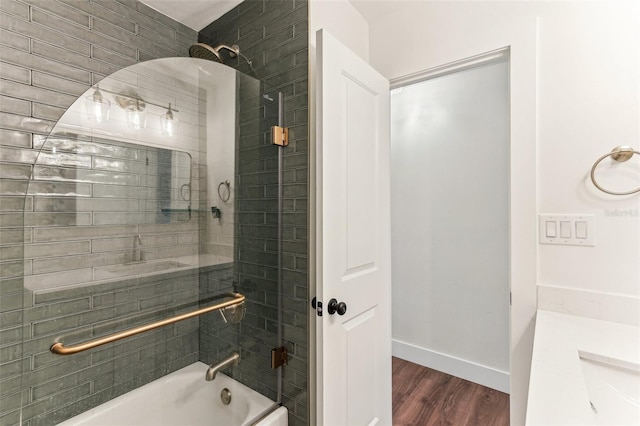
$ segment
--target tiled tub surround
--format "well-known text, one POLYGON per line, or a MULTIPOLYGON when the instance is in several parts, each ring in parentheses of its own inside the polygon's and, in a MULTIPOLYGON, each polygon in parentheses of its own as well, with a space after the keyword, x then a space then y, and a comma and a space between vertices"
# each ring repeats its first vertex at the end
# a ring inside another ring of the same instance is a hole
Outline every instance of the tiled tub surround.
MULTIPOLYGON (((225 58, 225 63, 259 79, 284 95, 285 124, 290 130, 290 145, 284 149, 284 161, 282 305, 283 340, 289 351, 289 363, 283 370, 282 401, 289 411, 289 424, 294 426, 308 424, 308 285, 308 72, 308 5, 306 0, 258 1, 250 0, 242 3, 202 30, 198 40, 213 46, 221 43, 239 45, 243 54, 252 60, 255 72, 241 59, 225 58)), ((230 374, 243 383, 267 395, 273 395, 275 391, 260 378, 269 367, 268 355, 260 347, 262 340, 269 341, 277 332, 274 318, 277 313, 277 236, 274 232, 277 222, 275 206, 277 190, 277 154, 270 144, 269 119, 254 124, 240 118, 241 123, 257 126, 258 132, 252 133, 251 126, 242 130, 237 157, 238 186, 237 190, 239 219, 236 223, 236 241, 238 289, 249 297, 247 316, 240 326, 240 346, 247 356, 230 374)), ((202 358, 218 356, 203 347, 202 358)), ((265 118, 275 118, 276 111, 265 109, 265 118)), ((202 334, 216 333, 213 327, 203 326, 202 334)))
MULTIPOLYGON (((204 305, 200 292, 199 267, 180 271, 143 276, 51 291, 37 291, 32 294, 33 307, 24 310, 25 321, 30 323, 25 342, 24 352, 32 354, 31 371, 24 373, 22 385, 25 393, 23 416, 32 425, 55 424, 162 376, 199 360, 199 318, 190 319, 103 346, 90 351, 67 356, 54 355, 49 352, 50 345, 57 340, 69 345, 194 310, 204 305)), ((219 313, 213 312, 203 316, 223 329, 224 325, 219 313)), ((17 377, 3 385, 19 388, 21 380, 17 377)), ((217 268, 224 270, 229 269, 228 265, 202 268, 211 274, 217 268)))
MULTIPOLYGON (((149 244, 164 231, 163 227, 175 225, 174 235, 178 244, 197 244, 197 228, 190 223, 136 225, 103 225, 71 229, 63 220, 75 223, 72 215, 43 213, 53 221, 54 216, 60 223, 37 232, 30 226, 23 230, 25 191, 40 143, 72 102, 93 84, 128 65, 158 57, 187 56, 188 47, 196 40, 196 32, 134 0, 110 1, 1 0, 0 5, 0 424, 12 425, 19 423, 21 398, 25 405, 24 424, 54 424, 47 416, 36 417, 42 413, 66 406, 72 411, 98 403, 111 394, 118 394, 134 382, 143 382, 162 372, 179 367, 197 351, 197 334, 193 327, 183 324, 135 338, 123 356, 110 361, 103 357, 114 350, 108 347, 93 355, 85 354, 73 359, 48 358, 46 351, 52 337, 46 329, 48 320, 62 318, 55 323, 74 327, 69 316, 77 311, 83 321, 107 322, 106 311, 117 312, 124 307, 119 304, 96 306, 96 313, 89 309, 95 298, 67 293, 69 299, 44 300, 29 292, 23 297, 23 271, 30 275, 36 258, 44 261, 35 268, 43 267, 49 255, 56 255, 65 250, 83 258, 86 265, 106 254, 79 253, 86 249, 86 243, 73 245, 72 241, 122 237, 130 238, 136 233, 146 236, 149 244), (116 385, 120 379, 109 380, 103 374, 107 365, 128 365, 132 358, 147 363, 140 376, 129 373, 129 385, 116 385), (86 381, 67 390, 56 387, 62 377, 86 381), (25 272, 22 260, 24 242, 33 262, 28 262, 25 272), (25 376, 21 393, 20 376, 22 369, 31 372, 25 376), (104 364, 100 369, 88 369, 91 362, 104 364), (92 385, 97 392, 93 394, 85 393, 92 385), (157 349, 159 357, 149 357, 157 349)), ((166 307, 172 297, 182 300, 183 295, 180 289, 162 296, 166 307)), ((161 296, 149 291, 146 302, 137 302, 145 309, 151 309, 151 298, 161 296)), ((157 241, 151 247, 167 251, 168 245, 157 241)), ((94 288, 108 295, 110 283, 94 288)), ((33 199, 26 198, 27 211, 33 212, 33 199)), ((61 190, 69 185, 64 182, 49 183, 61 190)), ((53 271, 68 274, 73 281, 74 272, 53 271)))
MULTIPOLYGON (((202 129, 211 118, 197 112, 200 108, 207 110, 206 90, 201 89, 192 103, 194 114, 187 114, 189 103, 179 97, 180 91, 174 90, 174 105, 181 108, 181 127, 173 139, 161 140, 151 127, 137 134, 135 140, 153 145, 177 146, 187 150, 195 168, 177 171, 178 184, 172 184, 174 167, 161 159, 172 155, 168 151, 96 137, 70 135, 66 130, 88 127, 81 108, 74 104, 57 124, 54 134, 45 140, 33 170, 48 170, 36 173, 27 190, 34 212, 25 213, 25 227, 32 227, 33 243, 25 244, 25 257, 31 268, 25 276, 25 288, 28 292, 27 306, 77 299, 78 294, 85 296, 87 304, 73 305, 76 310, 54 320, 36 321, 27 315, 23 318, 24 350, 34 360, 22 365, 25 370, 22 393, 23 417, 33 424, 52 424, 143 384, 144 379, 132 379, 132 373, 124 365, 135 366, 134 371, 156 371, 149 378, 168 373, 200 358, 198 319, 168 327, 171 331, 150 333, 145 345, 154 346, 144 356, 138 353, 130 356, 127 341, 112 344, 117 348, 109 352, 111 370, 93 363, 94 353, 105 353, 100 350, 70 356, 66 360, 47 352, 52 341, 61 337, 72 342, 107 334, 132 325, 146 323, 198 308, 198 301, 210 295, 201 293, 198 267, 209 274, 208 265, 232 260, 202 253, 202 240, 211 216, 200 204, 201 200, 199 174, 194 172, 209 144, 202 129), (52 393, 37 393, 44 364, 35 362, 39 357, 60 366, 52 393), (179 197, 185 178, 190 176, 192 214, 160 212, 162 206, 184 210, 184 200, 179 197), (85 358, 89 359, 90 379, 80 382, 65 380, 72 370, 63 365, 76 365, 85 358), (179 342, 165 351, 157 338, 179 342), (48 235, 57 244, 41 243, 42 235, 48 235), (35 211, 40 202, 45 206, 45 214, 35 211), (117 296, 104 295, 115 287, 119 292, 117 296), (114 360, 126 356, 126 363, 118 365, 114 360), (96 380, 112 389, 108 391, 95 384, 96 380), (64 249, 66 256, 58 256, 60 247, 64 249), (30 345, 34 339, 42 346, 30 345), (171 168, 171 174, 162 172, 171 168)), ((179 60, 167 59, 136 65, 135 70, 155 71, 153 79, 174 82, 154 66, 191 63, 199 70, 222 65, 187 59, 179 60)), ((130 68, 102 81, 101 85, 113 91, 114 86, 130 79, 129 85, 147 80, 147 73, 135 74, 130 68)), ((95 125, 83 134, 111 133, 126 141, 135 139, 124 126, 102 127, 95 125)), ((156 86, 150 85, 142 96, 151 96, 156 86)))
MULTIPOLYGON (((277 218, 278 205, 277 198, 277 157, 279 148, 270 144, 266 137, 271 126, 277 124, 277 94, 268 92, 263 96, 256 96, 262 85, 256 80, 246 76, 239 76, 237 105, 238 117, 238 144, 236 152, 237 217, 234 230, 236 237, 234 289, 247 297, 246 305, 247 309, 246 318, 238 325, 234 334, 220 334, 216 327, 204 320, 201 325, 201 360, 206 363, 213 363, 227 356, 234 345, 239 348, 242 362, 228 374, 235 379, 272 399, 277 400, 278 378, 276 370, 271 369, 271 349, 280 345, 277 332, 278 313, 276 308, 278 294, 277 269, 278 265, 277 250, 278 237, 277 218), (265 174, 257 174, 253 169, 247 174, 246 163, 254 164, 258 160, 265 168, 265 174), (267 172, 271 176, 263 180, 267 172)), ((211 288, 212 284, 219 285, 217 277, 208 277, 201 281, 211 288)))
POLYGON ((527 408, 526 425, 546 425, 640 424, 640 328, 636 326, 542 310, 538 310, 537 314, 527 408), (627 401, 611 401, 597 391, 599 384, 608 389, 605 375, 595 378, 590 376, 582 358, 595 359, 597 364, 626 375, 626 381, 635 379, 635 395, 626 394, 623 388, 610 387, 608 392, 620 392, 614 399, 623 398, 627 401), (628 414, 626 420, 611 420, 621 414, 628 414), (617 402, 623 405, 616 407, 617 402))
MULTIPOLYGON (((0 5, 0 163, 0 193, 0 241, 2 277, 0 283, 1 340, 0 345, 0 423, 17 424, 21 396, 27 405, 25 424, 51 424, 56 421, 41 413, 64 407, 74 410, 98 404, 103 396, 119 394, 127 385, 115 385, 96 396, 88 396, 80 391, 66 392, 60 389, 34 393, 34 387, 43 382, 54 384, 59 376, 72 376, 77 369, 66 369, 61 365, 39 365, 36 355, 47 356, 46 344, 32 337, 33 321, 40 321, 41 313, 31 317, 30 309, 67 317, 74 299, 43 302, 35 306, 32 294, 28 295, 23 316, 22 271, 22 242, 33 243, 33 229, 22 230, 24 192, 35 154, 32 150, 74 99, 91 85, 126 65, 155 57, 186 56, 188 47, 196 40, 194 32, 134 0, 101 1, 1 0, 0 5), (25 379, 23 393, 16 386, 23 365, 40 379, 25 379), (23 318, 26 322, 24 352, 22 346, 23 318)), ((307 1, 251 1, 241 4, 211 28, 227 45, 237 39, 261 76, 285 93, 285 121, 291 129, 291 145, 285 152, 284 335, 291 354, 289 365, 284 371, 284 403, 291 409, 291 424, 307 424, 307 268, 306 263, 307 217, 307 1)), ((251 322, 246 321, 246 331, 260 336, 274 325, 269 319, 275 305, 272 287, 256 287, 264 280, 273 283, 274 240, 265 237, 262 229, 273 225, 273 215, 247 216, 243 265, 237 265, 247 278, 245 284, 264 296, 255 303, 264 311, 251 322), (253 260, 245 256, 252 251, 265 254, 253 260)), ((257 213, 260 203, 273 203, 273 157, 262 155, 269 143, 267 129, 261 129, 262 144, 245 144, 241 175, 245 186, 244 214, 257 213), (256 196, 255 204, 248 200, 256 196)), ((178 348, 198 341, 189 338, 183 346, 176 343, 183 323, 133 338, 129 348, 147 348, 130 356, 154 365, 158 371, 178 368, 176 359, 186 359, 178 348), (148 357, 159 347, 161 358, 148 357)), ((129 225, 104 225, 91 227, 90 238, 162 234, 165 224, 149 224, 137 229, 129 225)), ((191 222, 174 224, 177 234, 192 234, 191 222)), ((209 232, 200 217, 196 226, 200 244, 209 232)), ((194 163, 195 175, 203 179, 205 166, 194 163)), ((122 356, 111 363, 128 365, 128 359, 122 356)), ((62 233, 69 226, 59 225, 50 229, 62 233)), ((199 194, 205 194, 207 184, 202 179, 199 194)), ((129 385, 148 379, 130 377, 129 385)), ((84 366, 88 362, 85 355, 77 360, 84 366)), ((105 347, 101 352, 105 356, 112 348, 105 347)), ((100 374, 83 369, 85 375, 100 374)), ((212 327, 225 333, 225 327, 212 327)), ((168 295, 164 302, 172 304, 168 295)))

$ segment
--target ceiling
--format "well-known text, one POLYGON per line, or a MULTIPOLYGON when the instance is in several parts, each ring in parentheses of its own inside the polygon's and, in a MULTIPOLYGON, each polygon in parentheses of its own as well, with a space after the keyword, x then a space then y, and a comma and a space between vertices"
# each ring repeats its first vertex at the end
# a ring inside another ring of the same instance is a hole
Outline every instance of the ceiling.
MULTIPOLYGON (((217 19, 243 1, 244 0, 140 0, 141 2, 178 21, 197 31, 199 31, 209 24, 217 19)), ((373 0, 348 0, 368 22, 372 22, 385 17, 410 3, 405 1, 373 0)), ((317 1, 339 1, 337 0, 314 0, 317 1)))
POLYGON ((241 0, 139 0, 143 3, 169 17, 197 31, 199 31, 209 24, 214 21, 243 1, 241 0))
POLYGON ((401 9, 412 6, 412 1, 386 0, 349 0, 356 10, 364 17, 367 22, 371 23, 385 18, 401 9))

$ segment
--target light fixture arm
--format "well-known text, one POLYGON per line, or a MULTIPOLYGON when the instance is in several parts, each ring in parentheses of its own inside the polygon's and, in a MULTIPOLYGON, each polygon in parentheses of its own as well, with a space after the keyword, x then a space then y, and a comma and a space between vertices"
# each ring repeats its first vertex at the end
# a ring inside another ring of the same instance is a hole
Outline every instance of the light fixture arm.
MULTIPOLYGON (((121 107, 125 108, 135 104, 137 108, 144 109, 144 105, 153 105, 160 108, 166 109, 168 108, 164 105, 159 104, 143 100, 142 98, 137 95, 134 95, 114 92, 103 88, 101 89, 96 85, 95 87, 97 91, 111 94, 115 96, 117 101, 119 98, 123 99, 123 103, 119 102, 118 103, 121 107)), ((181 112, 174 108, 168 107, 173 112, 181 112)), ((94 97, 96 94, 94 91, 94 97)), ((102 95, 100 92, 100 98, 102 95)))

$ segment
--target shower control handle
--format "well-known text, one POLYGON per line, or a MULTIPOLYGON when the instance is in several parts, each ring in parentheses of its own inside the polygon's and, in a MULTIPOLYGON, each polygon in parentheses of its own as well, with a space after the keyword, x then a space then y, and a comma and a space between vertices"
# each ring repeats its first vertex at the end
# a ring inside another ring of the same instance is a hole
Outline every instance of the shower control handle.
POLYGON ((329 302, 327 308, 327 312, 330 314, 338 313, 338 315, 343 315, 347 312, 347 307, 346 303, 342 302, 338 302, 335 298, 332 298, 329 302))

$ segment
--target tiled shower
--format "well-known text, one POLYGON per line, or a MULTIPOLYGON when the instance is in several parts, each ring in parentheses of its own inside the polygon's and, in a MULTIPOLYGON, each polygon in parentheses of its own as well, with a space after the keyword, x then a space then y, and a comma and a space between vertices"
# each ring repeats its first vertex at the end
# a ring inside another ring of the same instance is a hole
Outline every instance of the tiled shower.
MULTIPOLYGON (((82 200, 86 205, 73 206, 78 213, 67 213, 64 198, 48 197, 46 201, 24 196, 38 149, 62 112, 91 85, 127 65, 159 57, 186 56, 188 47, 198 39, 196 32, 135 1, 33 1, 3 0, 0 4, 0 109, 0 228, 0 421, 4 424, 18 424, 21 405, 24 424, 52 424, 199 359, 217 358, 226 340, 239 338, 249 360, 235 373, 238 379, 268 395, 273 389, 261 377, 269 354, 255 344, 273 336, 274 283, 273 196, 275 182, 267 129, 255 122, 254 132, 238 145, 242 160, 235 165, 239 180, 236 219, 232 224, 239 238, 235 240, 236 269, 214 267, 168 273, 136 282, 133 290, 125 278, 88 293, 82 287, 38 294, 23 290, 46 281, 50 285, 80 282, 97 269, 143 256, 149 260, 197 254, 207 228, 201 220, 173 221, 131 221, 108 212, 145 204, 131 195, 118 198, 120 206, 98 198, 82 200), (154 307, 163 312, 197 301, 199 294, 230 288, 255 295, 240 333, 232 336, 215 321, 190 320, 137 338, 124 351, 116 345, 74 357, 72 362, 53 359, 47 350, 53 334, 63 331, 82 340, 83 327, 90 323, 105 327, 114 317, 144 305, 152 318, 154 307)), ((252 59, 259 78, 285 95, 285 122, 291 129, 292 141, 284 155, 283 300, 283 337, 290 354, 289 364, 283 371, 282 400, 289 410, 291 424, 307 424, 307 192, 307 2, 246 1, 201 32, 200 39, 242 45, 243 53, 252 59)), ((70 191, 113 191, 99 180, 110 174, 138 181, 143 178, 130 171, 110 169, 104 157, 70 153, 64 160, 85 168, 91 183, 66 187, 63 179, 67 164, 47 164, 46 153, 37 161, 51 181, 37 183, 41 194, 66 194, 70 191)), ((191 172, 197 198, 206 185, 200 163, 194 161, 191 172)), ((274 113, 264 108, 264 117, 274 113)))

